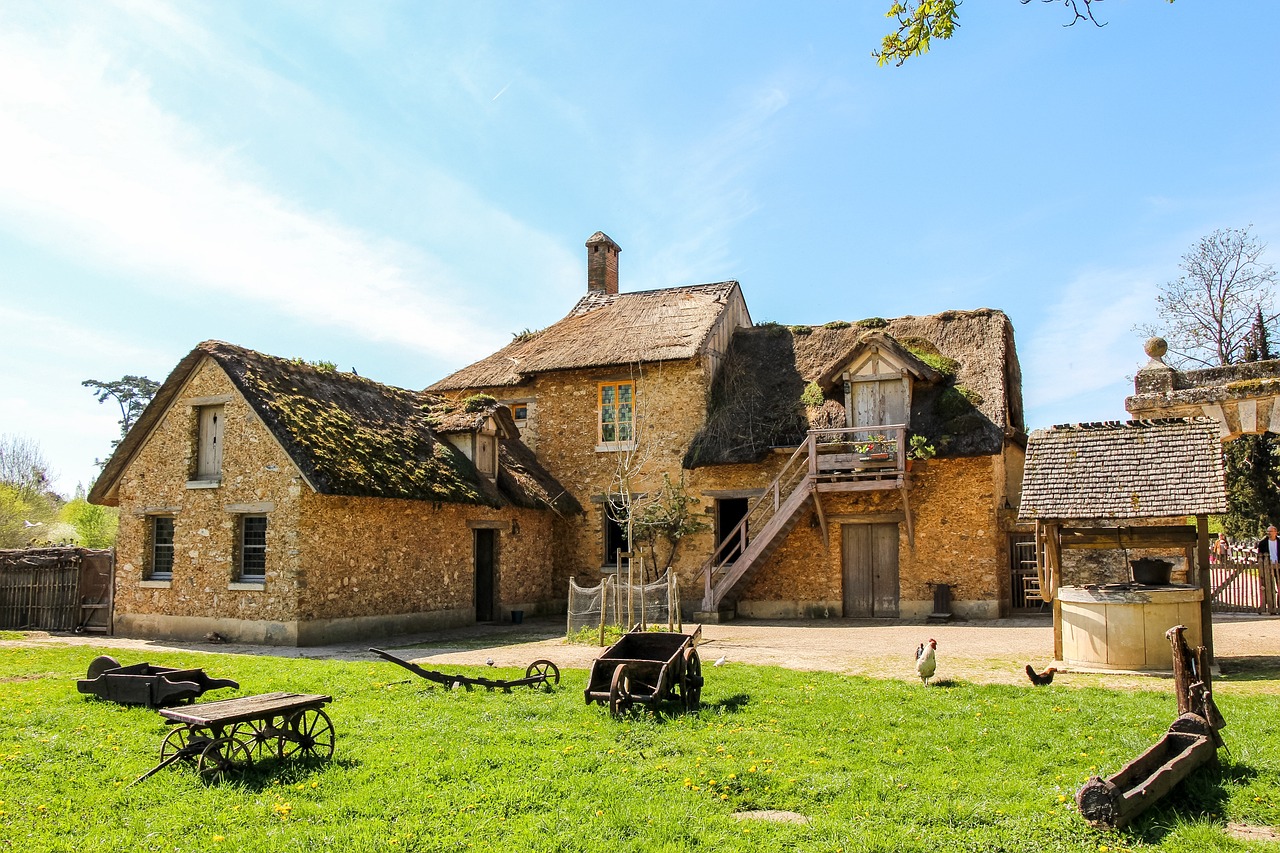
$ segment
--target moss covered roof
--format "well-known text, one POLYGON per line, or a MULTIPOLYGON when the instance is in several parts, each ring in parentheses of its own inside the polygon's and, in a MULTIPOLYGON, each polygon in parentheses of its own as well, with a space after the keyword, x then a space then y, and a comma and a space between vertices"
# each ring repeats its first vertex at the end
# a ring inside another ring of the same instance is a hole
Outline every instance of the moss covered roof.
POLYGON ((1020 369, 1014 347, 1012 325, 1001 311, 982 309, 857 323, 830 322, 822 326, 791 327, 767 325, 737 330, 710 392, 707 421, 685 454, 684 467, 760 461, 774 446, 795 446, 803 440, 806 430, 843 422, 843 399, 836 374, 863 345, 873 341, 910 355, 917 377, 912 393, 911 431, 926 436, 942 458, 999 454, 1007 437, 1024 433, 1020 369), (800 399, 806 385, 814 381, 826 392, 823 405, 807 411, 800 399))
MULTIPOLYGON (((355 374, 267 355, 219 341, 206 341, 195 348, 173 371, 141 418, 110 459, 90 497, 98 502, 113 502, 115 484, 135 451, 175 399, 182 385, 205 357, 215 361, 278 441, 309 483, 320 493, 356 497, 377 497, 491 505, 554 506, 562 489, 541 466, 528 473, 529 460, 520 458, 524 478, 535 483, 505 492, 501 475, 497 485, 484 478, 465 455, 433 430, 434 420, 457 420, 451 404, 431 395, 381 384, 355 374)), ((490 414, 515 430, 509 416, 490 403, 488 410, 465 411, 463 420, 482 420, 490 414)))
POLYGON ((533 375, 550 371, 685 359, 698 355, 712 330, 733 299, 741 300, 735 280, 717 283, 613 294, 593 292, 583 296, 565 318, 542 330, 520 336, 499 351, 432 384, 426 391, 438 392, 520 385, 533 375))

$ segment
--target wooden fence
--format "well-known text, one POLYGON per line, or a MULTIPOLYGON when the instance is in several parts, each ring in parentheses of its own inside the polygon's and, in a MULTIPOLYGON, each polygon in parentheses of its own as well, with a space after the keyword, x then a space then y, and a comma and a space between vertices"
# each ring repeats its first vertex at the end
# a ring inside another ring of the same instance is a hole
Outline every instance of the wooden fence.
POLYGON ((1277 614, 1277 579, 1280 574, 1280 566, 1259 558, 1257 552, 1250 547, 1232 546, 1224 560, 1212 564, 1210 573, 1212 597, 1211 607, 1214 612, 1240 612, 1277 614))
POLYGON ((26 630, 110 632, 111 622, 113 552, 70 547, 16 550, 0 550, 0 629, 26 630))

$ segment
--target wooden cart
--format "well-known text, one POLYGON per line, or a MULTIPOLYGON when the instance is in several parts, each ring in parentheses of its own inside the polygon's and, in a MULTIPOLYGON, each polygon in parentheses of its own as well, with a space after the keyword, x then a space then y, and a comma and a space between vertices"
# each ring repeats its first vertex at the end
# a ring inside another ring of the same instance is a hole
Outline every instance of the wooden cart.
POLYGON ((177 726, 166 734, 160 749, 160 763, 138 779, 135 784, 178 761, 193 765, 205 782, 216 783, 251 766, 254 761, 269 756, 280 757, 329 758, 333 755, 335 736, 333 723, 322 707, 331 701, 331 696, 276 692, 188 706, 180 709, 162 709, 159 713, 177 726))
POLYGON ((525 672, 525 677, 520 679, 493 679, 427 670, 409 661, 402 659, 383 650, 370 647, 369 650, 383 658, 402 667, 424 679, 452 689, 464 687, 468 690, 475 686, 484 687, 488 690, 500 689, 509 693, 512 687, 527 686, 535 688, 542 687, 549 690, 560 682, 559 668, 550 660, 540 659, 528 665, 525 672))
POLYGON ((622 637, 593 662, 588 685, 584 693, 586 703, 607 704, 614 717, 621 717, 637 702, 652 706, 667 700, 679 700, 687 711, 698 710, 703 683, 700 660, 696 645, 701 635, 700 625, 692 634, 669 632, 650 632, 634 629, 622 637))
POLYGON ((207 691, 226 688, 238 689, 239 685, 235 680, 209 678, 202 669, 183 669, 150 665, 146 662, 124 666, 111 656, 103 655, 94 659, 89 665, 86 678, 77 681, 78 692, 123 704, 133 704, 156 708, 190 701, 207 691))

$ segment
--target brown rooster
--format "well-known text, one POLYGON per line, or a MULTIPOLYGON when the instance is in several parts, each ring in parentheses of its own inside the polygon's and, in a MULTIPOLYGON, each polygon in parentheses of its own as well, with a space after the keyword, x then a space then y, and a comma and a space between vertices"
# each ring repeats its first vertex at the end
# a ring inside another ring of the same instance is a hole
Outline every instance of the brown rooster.
POLYGON ((1058 671, 1055 667, 1051 666, 1040 673, 1036 672, 1032 665, 1028 664, 1025 670, 1028 677, 1035 686, 1045 686, 1051 684, 1053 679, 1054 673, 1058 671))

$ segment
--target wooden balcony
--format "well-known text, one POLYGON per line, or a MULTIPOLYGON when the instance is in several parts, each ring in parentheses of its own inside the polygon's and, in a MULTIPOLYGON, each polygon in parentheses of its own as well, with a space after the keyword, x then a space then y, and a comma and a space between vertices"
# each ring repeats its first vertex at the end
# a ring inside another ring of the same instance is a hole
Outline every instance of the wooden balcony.
POLYGON ((817 492, 845 492, 902 488, 907 472, 906 425, 881 425, 870 427, 811 430, 806 439, 808 447, 809 475, 817 492))

